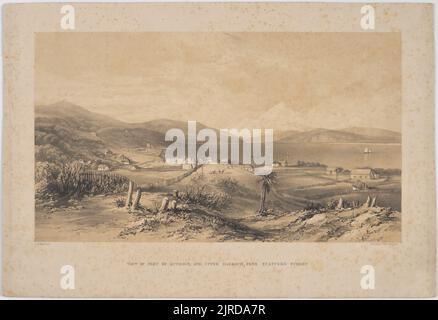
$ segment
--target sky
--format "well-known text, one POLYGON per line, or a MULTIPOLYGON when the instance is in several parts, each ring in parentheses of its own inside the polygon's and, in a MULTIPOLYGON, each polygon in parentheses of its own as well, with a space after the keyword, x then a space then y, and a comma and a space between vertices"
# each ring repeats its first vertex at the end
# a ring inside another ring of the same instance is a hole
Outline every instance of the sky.
POLYGON ((46 105, 65 99, 94 112, 101 113, 126 122, 143 122, 160 118, 180 120, 195 120, 216 128, 271 128, 279 130, 302 130, 316 128, 372 127, 400 131, 401 123, 401 41, 399 33, 249 33, 176 33, 37 33, 35 37, 35 105, 46 105))

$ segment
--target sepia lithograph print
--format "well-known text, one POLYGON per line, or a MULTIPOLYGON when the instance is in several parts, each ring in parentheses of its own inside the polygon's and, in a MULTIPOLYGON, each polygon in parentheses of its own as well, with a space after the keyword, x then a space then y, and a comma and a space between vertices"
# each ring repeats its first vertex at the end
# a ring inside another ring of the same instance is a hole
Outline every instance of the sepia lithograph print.
POLYGON ((36 33, 35 41, 35 241, 55 241, 235 242, 240 241, 295 242, 400 242, 402 211, 401 202, 401 37, 399 32, 378 33, 234 32, 86 32, 82 33, 36 33), (257 174, 255 132, 262 132, 260 147, 262 154, 272 153, 269 173, 257 174), (177 137, 170 130, 182 133, 182 157, 171 163, 166 152, 177 137), (194 131, 198 158, 189 154, 190 125, 194 131), (199 150, 208 141, 210 148, 204 161, 200 161, 199 150), (267 141, 267 132, 272 128, 272 141, 267 141), (222 131, 229 135, 225 140, 221 135, 222 131), (204 132, 211 132, 206 140, 204 132))

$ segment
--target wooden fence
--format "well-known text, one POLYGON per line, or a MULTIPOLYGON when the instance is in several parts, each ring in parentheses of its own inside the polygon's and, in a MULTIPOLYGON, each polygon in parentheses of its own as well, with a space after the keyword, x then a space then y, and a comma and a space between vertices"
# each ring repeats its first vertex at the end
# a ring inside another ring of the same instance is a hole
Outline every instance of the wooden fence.
MULTIPOLYGON (((107 191, 126 191, 131 180, 124 176, 114 173, 110 172, 94 171, 90 170, 88 171, 84 171, 79 173, 79 183, 83 186, 92 186, 102 192, 107 191)), ((136 187, 135 182, 133 187, 136 187)))
POLYGON ((169 186, 178 182, 196 172, 202 165, 199 165, 174 178, 162 179, 153 183, 139 185, 125 176, 110 172, 87 170, 89 171, 83 171, 79 173, 79 184, 82 188, 80 189, 89 191, 93 190, 94 193, 109 192, 119 192, 128 190, 130 182, 132 183, 132 190, 141 189, 143 192, 151 189, 169 186))
POLYGON ((197 165, 197 166, 178 176, 173 178, 164 179, 157 181, 153 183, 146 184, 139 186, 143 191, 147 191, 149 189, 153 188, 157 188, 169 186, 178 182, 189 176, 195 172, 200 168, 203 166, 201 165, 197 165))

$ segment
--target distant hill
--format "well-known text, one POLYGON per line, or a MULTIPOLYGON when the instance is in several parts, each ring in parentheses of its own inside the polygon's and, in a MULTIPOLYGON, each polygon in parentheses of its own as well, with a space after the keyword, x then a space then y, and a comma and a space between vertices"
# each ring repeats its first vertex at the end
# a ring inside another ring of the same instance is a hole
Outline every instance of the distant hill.
MULTIPOLYGON (((163 139, 166 133, 169 129, 175 128, 180 129, 186 134, 187 134, 188 125, 187 121, 182 121, 166 119, 155 119, 157 120, 153 120, 140 124, 136 124, 136 125, 158 132, 162 135, 163 139)), ((197 131, 208 127, 203 124, 199 122, 196 122, 196 127, 197 131)), ((213 130, 217 131, 216 129, 212 128, 213 130)))
POLYGON ((278 141, 287 138, 292 137, 300 133, 301 133, 301 131, 293 130, 274 130, 274 141, 278 141))
POLYGON ((37 117, 35 119, 35 157, 37 161, 64 162, 70 159, 85 159, 89 160, 98 158, 100 153, 105 149, 105 143, 95 135, 88 125, 81 124, 79 122, 59 117, 37 117))
POLYGON ((35 107, 35 118, 43 118, 60 119, 65 123, 66 120, 69 126, 80 130, 91 131, 95 131, 101 128, 120 126, 124 126, 127 124, 107 116, 91 112, 82 107, 66 101, 62 101, 49 105, 35 107))
POLYGON ((149 143, 155 145, 162 144, 163 138, 160 133, 120 121, 107 116, 91 112, 82 107, 65 101, 62 101, 57 103, 45 106, 36 106, 35 111, 35 138, 36 154, 35 156, 37 161, 57 161, 64 162, 72 159, 93 160, 101 158, 105 151, 113 147, 144 147, 149 143))
MULTIPOLYGON (((107 149, 116 148, 142 148, 148 146, 159 148, 165 147, 168 143, 164 141, 164 135, 170 128, 179 128, 187 135, 187 122, 167 119, 159 119, 141 123, 126 123, 101 114, 94 113, 82 107, 65 101, 62 101, 51 105, 35 107, 35 138, 36 160, 41 161, 67 161, 73 159, 93 160, 101 158, 107 149)), ((305 131, 288 130, 274 131, 274 141, 281 143, 396 143, 401 143, 401 134, 390 130, 354 127, 339 130, 317 129, 305 131)), ((197 131, 207 127, 197 122, 197 131)))
POLYGON ((384 129, 373 128, 357 127, 349 127, 351 128, 346 128, 341 130, 341 131, 349 133, 357 134, 362 136, 375 139, 379 141, 385 142, 386 141, 390 142, 399 143, 401 142, 401 134, 402 133, 384 129))
MULTIPOLYGON (((93 160, 101 158, 106 151, 112 148, 143 148, 147 146, 158 148, 165 147, 169 142, 164 141, 165 133, 172 128, 179 128, 187 135, 187 122, 164 119, 159 119, 141 123, 126 123, 107 116, 92 112, 82 107, 66 101, 62 101, 49 105, 35 107, 35 145, 37 161, 57 161, 64 162, 72 159, 93 160)), ((207 127, 197 122, 197 131, 207 127)))
POLYGON ((308 131, 300 132, 293 131, 292 133, 277 140, 279 143, 401 143, 401 134, 396 132, 381 129, 363 128, 348 128, 346 129, 336 130, 320 129, 316 129, 308 131))
POLYGON ((107 146, 116 147, 132 148, 145 147, 149 144, 155 147, 164 146, 165 144, 164 138, 164 134, 151 130, 147 129, 143 127, 132 127, 131 125, 127 125, 124 127, 115 127, 105 128, 101 129, 96 132, 96 136, 100 138, 107 146))

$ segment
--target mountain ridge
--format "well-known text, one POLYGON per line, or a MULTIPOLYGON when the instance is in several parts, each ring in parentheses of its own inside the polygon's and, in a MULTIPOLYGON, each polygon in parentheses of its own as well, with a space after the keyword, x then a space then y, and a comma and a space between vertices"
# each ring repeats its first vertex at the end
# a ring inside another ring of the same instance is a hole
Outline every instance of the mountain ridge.
MULTIPOLYGON (((170 128, 179 128, 187 135, 187 121, 164 119, 158 119, 137 123, 127 123, 108 116, 99 114, 82 107, 66 101, 62 101, 49 105, 35 107, 35 132, 36 160, 43 161, 59 157, 64 161, 71 159, 97 159, 107 150, 113 148, 142 148, 146 147, 163 148, 170 142, 164 141, 164 135, 170 128)), ((291 130, 279 130, 274 133, 274 143, 401 143, 401 133, 383 129, 353 127, 336 130, 319 128, 305 131, 291 130)), ((203 123, 197 122, 197 131, 207 128, 203 123)), ((219 129, 212 128, 217 134, 219 129)))
POLYGON ((401 143, 401 134, 394 131, 379 129, 367 128, 351 130, 349 128, 337 130, 320 128, 318 129, 314 129, 307 131, 295 132, 289 135, 284 136, 276 140, 276 142, 285 143, 401 143), (380 132, 374 132, 374 134, 368 133, 374 130, 378 130, 380 132))

